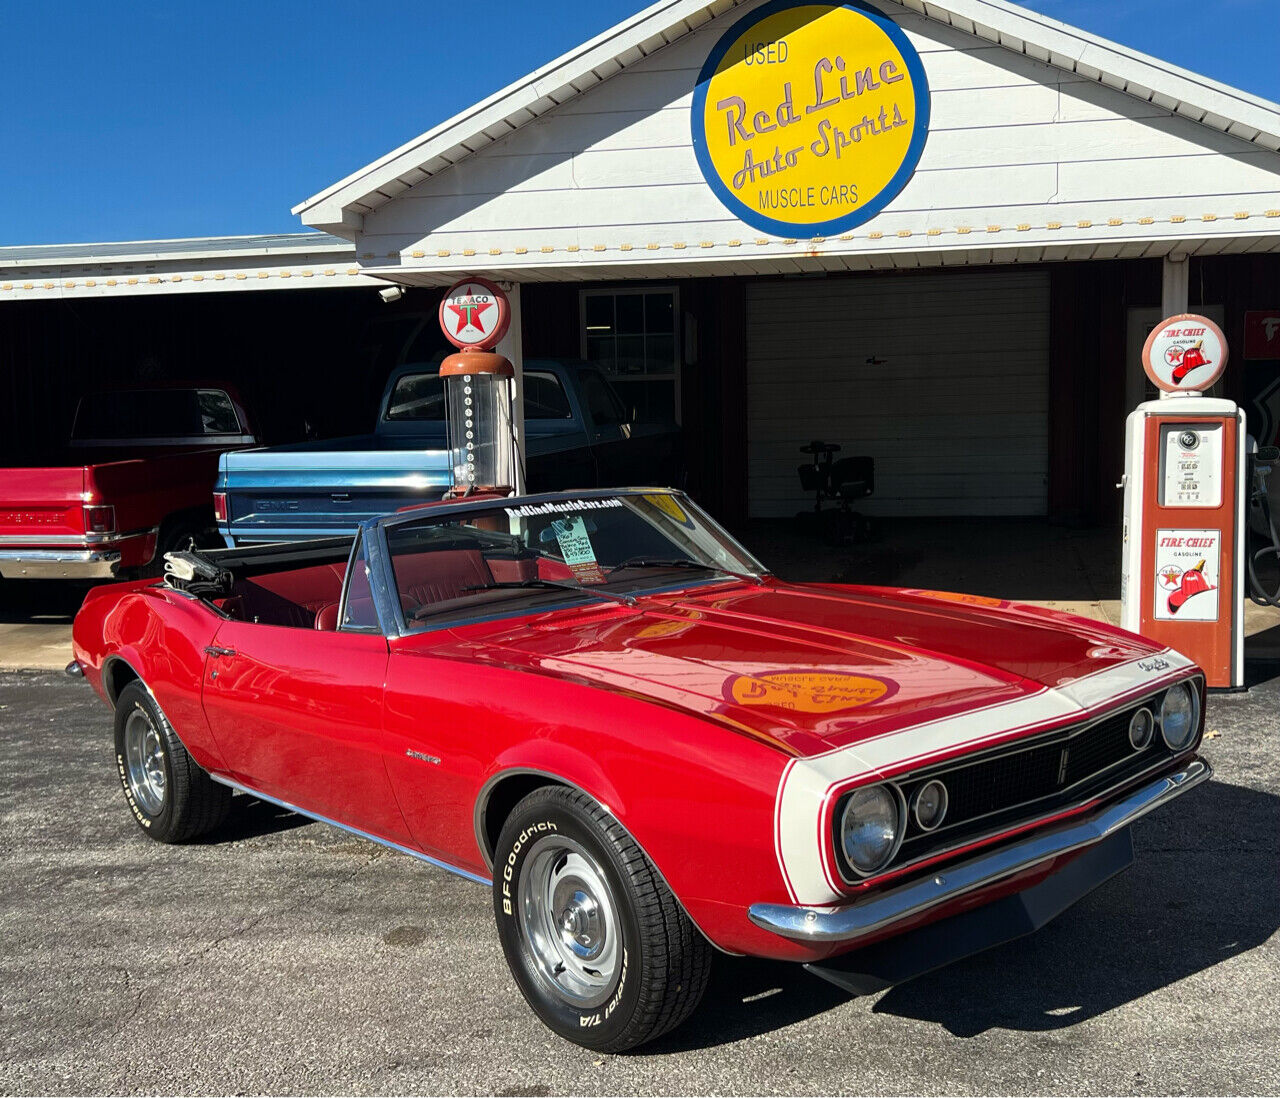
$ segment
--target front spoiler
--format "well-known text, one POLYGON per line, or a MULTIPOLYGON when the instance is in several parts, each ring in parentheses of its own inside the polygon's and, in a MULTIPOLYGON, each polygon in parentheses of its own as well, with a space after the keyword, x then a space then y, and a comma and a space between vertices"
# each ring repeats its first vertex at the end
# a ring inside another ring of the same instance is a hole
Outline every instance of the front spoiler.
POLYGON ((1064 867, 1033 886, 980 907, 939 920, 823 962, 806 964, 804 968, 854 995, 873 994, 1036 931, 1131 864, 1133 857, 1131 830, 1126 828, 1084 851, 1064 867))
POLYGON ((1087 817, 1030 836, 1009 845, 943 869, 939 872, 841 907, 819 908, 775 904, 752 904, 748 917, 758 926, 789 939, 807 943, 851 943, 875 935, 898 923, 1061 857, 1102 842, 1151 811, 1212 777, 1212 769, 1204 759, 1193 758, 1179 769, 1145 785, 1087 817))

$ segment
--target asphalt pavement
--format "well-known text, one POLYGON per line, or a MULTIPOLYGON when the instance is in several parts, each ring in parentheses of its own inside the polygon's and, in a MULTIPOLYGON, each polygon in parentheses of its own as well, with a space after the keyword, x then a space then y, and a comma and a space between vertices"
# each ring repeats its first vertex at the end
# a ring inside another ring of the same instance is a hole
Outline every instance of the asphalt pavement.
POLYGON ((1136 826, 1137 863, 1037 934, 874 997, 854 999, 793 966, 717 957, 710 990, 692 1021, 655 1045, 621 1056, 595 1054, 556 1039, 533 1018, 506 972, 485 888, 258 802, 245 802, 225 830, 200 844, 169 848, 146 839, 128 814, 112 765, 109 710, 82 684, 54 674, 0 672, 0 1092, 350 1093, 471 1092, 505 1095, 708 1093, 1265 1093, 1280 1089, 1280 936, 1280 676, 1273 666, 1247 695, 1212 700, 1204 753, 1215 763, 1216 779, 1136 826))

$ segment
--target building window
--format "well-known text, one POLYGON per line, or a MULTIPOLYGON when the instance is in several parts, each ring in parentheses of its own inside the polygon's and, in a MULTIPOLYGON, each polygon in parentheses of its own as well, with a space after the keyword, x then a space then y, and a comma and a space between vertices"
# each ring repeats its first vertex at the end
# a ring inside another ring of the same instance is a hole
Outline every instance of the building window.
POLYGON ((674 287, 649 287, 625 290, 582 290, 582 357, 600 365, 610 377, 623 402, 638 421, 679 420, 679 365, 677 331, 678 293, 674 287))

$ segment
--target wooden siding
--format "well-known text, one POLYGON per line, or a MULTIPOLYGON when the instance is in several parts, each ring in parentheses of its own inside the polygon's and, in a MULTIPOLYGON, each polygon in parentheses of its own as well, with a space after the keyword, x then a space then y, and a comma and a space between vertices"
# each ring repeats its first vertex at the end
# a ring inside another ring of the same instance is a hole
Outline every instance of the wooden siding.
POLYGON ((801 492, 796 469, 804 460, 798 448, 813 437, 842 444, 842 455, 869 454, 876 458, 876 495, 861 509, 885 515, 1037 515, 1046 513, 1049 333, 1049 275, 1043 268, 751 283, 747 292, 748 482, 752 517, 787 517, 813 501, 801 492))
MULTIPOLYGON (((1280 205, 1280 156, 1139 99, 905 11, 898 19, 921 54, 932 88, 932 125, 919 170, 883 214, 845 239, 825 241, 816 250, 826 255, 1004 244, 1064 246, 1122 240, 1280 232, 1280 216, 1266 217, 1280 205)), ((762 235, 727 213, 700 175, 690 142, 689 110, 696 74, 707 53, 739 9, 626 69, 366 215, 356 250, 364 265, 418 268, 559 265, 656 260, 655 245, 668 263, 745 258, 762 235)), ((768 247, 795 251, 784 242, 770 241, 768 247)))

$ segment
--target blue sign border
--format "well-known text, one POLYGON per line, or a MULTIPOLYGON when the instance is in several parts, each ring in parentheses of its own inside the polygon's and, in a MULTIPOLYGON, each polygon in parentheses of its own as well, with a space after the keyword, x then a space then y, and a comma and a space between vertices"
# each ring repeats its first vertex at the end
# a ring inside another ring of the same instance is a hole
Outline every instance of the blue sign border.
POLYGON ((760 214, 738 198, 721 180, 712 163, 702 129, 709 83, 721 61, 733 43, 752 25, 777 12, 793 8, 822 5, 824 0, 771 0, 735 23, 718 41, 702 67, 694 91, 690 120, 693 148, 704 179, 728 210, 753 227, 786 237, 829 235, 849 230, 874 218, 901 192, 916 170, 929 133, 931 97, 921 58, 901 28, 883 12, 857 0, 828 5, 853 10, 872 20, 890 39, 900 52, 912 80, 916 111, 915 130, 901 166, 880 192, 850 213, 819 223, 795 223, 776 220, 760 214))

